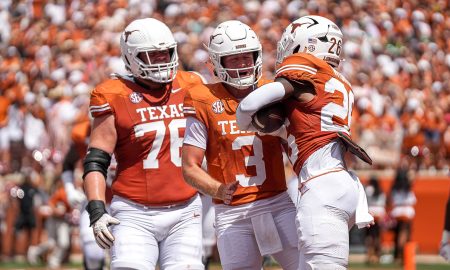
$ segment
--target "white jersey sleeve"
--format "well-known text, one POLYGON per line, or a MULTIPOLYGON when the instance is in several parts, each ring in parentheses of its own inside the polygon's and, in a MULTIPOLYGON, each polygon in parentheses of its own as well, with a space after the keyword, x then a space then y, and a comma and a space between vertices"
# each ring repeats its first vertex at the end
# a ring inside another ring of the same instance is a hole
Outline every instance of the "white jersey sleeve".
POLYGON ((283 99, 286 93, 283 84, 279 82, 273 82, 264 85, 258 88, 253 91, 248 95, 240 102, 236 112, 237 125, 241 130, 256 131, 256 129, 251 124, 253 115, 259 110, 265 106, 274 102, 279 101, 283 99))
POLYGON ((182 143, 191 145, 204 149, 206 149, 208 134, 206 127, 201 121, 194 117, 188 116, 186 122, 186 127, 184 141, 185 142, 182 143))

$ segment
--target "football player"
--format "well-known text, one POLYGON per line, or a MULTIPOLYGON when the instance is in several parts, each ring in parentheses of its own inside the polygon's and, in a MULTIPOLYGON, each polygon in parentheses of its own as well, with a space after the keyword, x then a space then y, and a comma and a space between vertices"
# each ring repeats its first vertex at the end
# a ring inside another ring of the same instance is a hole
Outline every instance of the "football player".
POLYGON ((184 175, 187 182, 204 193, 212 196, 215 208, 215 221, 218 249, 223 269, 261 269, 263 255, 271 254, 280 264, 283 269, 298 269, 298 252, 296 240, 295 217, 295 206, 286 191, 286 187, 282 155, 281 138, 273 136, 261 136, 254 132, 247 132, 239 130, 236 124, 235 112, 240 100, 252 91, 261 82, 262 54, 262 46, 253 29, 241 22, 233 20, 220 23, 213 32, 207 47, 216 74, 221 82, 205 85, 198 85, 189 89, 184 101, 184 113, 187 117, 187 127, 182 152, 182 166, 184 175), (207 162, 207 172, 202 170, 201 166, 204 156, 207 162))
MULTIPOLYGON (((337 25, 328 19, 320 16, 304 16, 291 23, 285 30, 277 46, 277 61, 275 82, 266 85, 249 94, 241 103, 237 111, 237 124, 241 130, 253 130, 252 117, 259 109, 274 102, 283 102, 287 117, 286 125, 288 132, 289 156, 299 180, 301 196, 298 203, 296 221, 299 238, 300 270, 320 269, 325 270, 347 269, 349 250, 349 230, 355 222, 357 206, 363 208, 363 204, 358 204, 358 198, 365 198, 364 191, 357 177, 348 172, 344 159, 344 154, 347 148, 369 163, 370 159, 365 152, 351 141, 350 135, 351 116, 354 100, 351 84, 336 69, 341 61, 342 41, 343 36, 337 25)), ((359 225, 365 226, 373 223, 373 218, 365 212, 359 225)))
MULTIPOLYGON (((84 269, 91 270, 98 270, 103 269, 105 258, 105 253, 96 243, 92 230, 89 226, 89 220, 88 213, 84 209, 87 203, 85 194, 75 186, 74 172, 78 161, 83 159, 87 149, 87 145, 90 131, 90 122, 86 112, 85 118, 80 118, 78 122, 73 125, 71 138, 72 143, 63 161, 63 172, 61 176, 64 184, 64 188, 66 193, 68 202, 72 208, 79 208, 81 212, 80 222, 79 226, 80 230, 80 237, 83 256, 83 261, 84 269)), ((107 201, 108 204, 111 200, 107 201)))
POLYGON ((94 119, 90 143, 84 163, 84 185, 88 201, 87 209, 97 243, 103 248, 111 250, 111 269, 155 269, 158 262, 160 269, 203 269, 202 254, 201 201, 196 190, 185 183, 182 175, 180 150, 182 143, 186 122, 182 109, 185 90, 189 85, 202 83, 201 77, 194 73, 177 70, 178 64, 177 44, 170 30, 164 23, 152 18, 134 20, 125 28, 120 38, 122 58, 131 75, 107 80, 96 87, 91 94, 90 112, 94 119), (113 198, 110 207, 111 216, 105 209, 105 180, 112 153, 114 153, 117 163, 116 176, 112 184, 113 198))

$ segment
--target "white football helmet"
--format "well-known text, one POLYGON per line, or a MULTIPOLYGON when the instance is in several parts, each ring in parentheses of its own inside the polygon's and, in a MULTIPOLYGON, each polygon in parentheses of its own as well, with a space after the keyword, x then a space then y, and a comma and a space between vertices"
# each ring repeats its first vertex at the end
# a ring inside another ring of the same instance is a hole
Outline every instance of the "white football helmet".
POLYGON ((258 82, 262 74, 262 46, 256 34, 248 25, 236 20, 229 20, 218 25, 211 35, 208 47, 207 46, 210 58, 214 66, 215 73, 221 81, 239 89, 244 89, 254 85, 254 84, 258 82), (244 53, 253 52, 254 56, 254 63, 252 75, 245 77, 239 77, 239 71, 242 70, 248 70, 249 67, 238 69, 231 69, 225 68, 222 64, 221 58, 224 56, 244 53), (238 75, 236 78, 232 78, 227 71, 236 71, 238 75))
POLYGON ((320 16, 304 16, 291 23, 285 30, 280 40, 277 45, 277 59, 276 64, 279 65, 288 56, 298 52, 302 52, 309 53, 325 61, 330 65, 334 67, 338 66, 341 60, 340 56, 342 51, 343 35, 337 25, 328 19, 320 16))
POLYGON ((145 19, 139 19, 132 22, 126 27, 120 38, 120 42, 122 57, 126 67, 135 77, 146 79, 159 83, 167 83, 172 81, 176 76, 178 64, 177 44, 170 29, 163 23, 153 18, 147 18, 145 19), (170 56, 170 62, 166 63, 162 63, 148 64, 144 63, 137 55, 142 52, 146 53, 149 60, 150 60, 148 53, 154 51, 161 51, 164 50, 169 50, 170 56))

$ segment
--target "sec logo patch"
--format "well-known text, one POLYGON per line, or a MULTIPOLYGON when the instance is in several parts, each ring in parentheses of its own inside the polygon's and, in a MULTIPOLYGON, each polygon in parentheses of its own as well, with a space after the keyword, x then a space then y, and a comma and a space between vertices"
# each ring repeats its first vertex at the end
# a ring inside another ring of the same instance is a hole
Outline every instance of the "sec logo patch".
POLYGON ((212 109, 214 113, 219 114, 223 112, 224 110, 224 105, 221 100, 219 100, 215 101, 212 105, 212 109))
POLYGON ((135 104, 136 104, 142 101, 143 99, 143 95, 140 93, 134 92, 129 95, 129 97, 131 102, 135 104))

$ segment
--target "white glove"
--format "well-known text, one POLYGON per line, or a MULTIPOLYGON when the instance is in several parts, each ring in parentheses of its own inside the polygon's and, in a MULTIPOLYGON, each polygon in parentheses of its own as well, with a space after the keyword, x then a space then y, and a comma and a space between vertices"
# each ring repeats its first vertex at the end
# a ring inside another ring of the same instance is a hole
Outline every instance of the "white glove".
POLYGON ((444 230, 440 248, 440 255, 445 259, 448 261, 450 261, 450 232, 444 230))
POLYGON ((93 230, 96 241, 99 246, 104 249, 109 249, 111 248, 113 244, 114 238, 110 231, 109 232, 108 226, 112 224, 113 225, 119 224, 120 222, 119 220, 115 218, 110 216, 110 215, 106 213, 102 215, 100 219, 96 221, 93 225, 93 230))
POLYGON ((87 199, 86 198, 85 194, 82 191, 75 189, 73 183, 65 183, 64 186, 66 192, 67 198, 69 203, 72 208, 76 208, 78 206, 87 199))
POLYGON ((69 170, 67 170, 62 173, 61 177, 64 183, 64 189, 65 189, 68 201, 71 207, 75 208, 81 204, 82 202, 86 200, 86 198, 85 194, 81 191, 76 189, 73 183, 74 181, 73 176, 73 172, 69 170))

